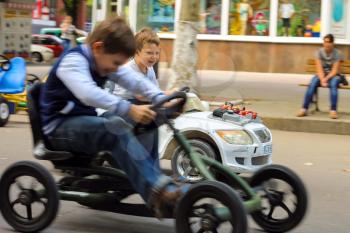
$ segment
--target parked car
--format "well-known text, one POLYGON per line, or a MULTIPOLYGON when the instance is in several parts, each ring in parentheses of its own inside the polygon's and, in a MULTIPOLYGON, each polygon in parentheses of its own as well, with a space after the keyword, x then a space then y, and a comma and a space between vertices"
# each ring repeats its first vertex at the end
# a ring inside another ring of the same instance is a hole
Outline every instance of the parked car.
POLYGON ((54 53, 52 49, 39 45, 32 44, 31 47, 31 58, 33 62, 39 63, 44 62, 48 62, 52 60, 54 56, 54 53))
POLYGON ((64 50, 64 48, 62 44, 63 41, 59 38, 57 36, 49 35, 43 35, 35 34, 33 35, 32 36, 32 44, 41 45, 46 47, 52 49, 54 53, 54 57, 57 57, 61 55, 61 54, 64 50))
MULTIPOLYGON (((186 106, 186 112, 174 120, 175 127, 184 133, 195 151, 204 156, 208 156, 229 167, 234 171, 238 173, 247 172, 253 172, 262 167, 272 163, 272 136, 270 131, 260 120, 256 113, 252 114, 246 111, 241 115, 232 111, 222 111, 218 109, 219 113, 210 111, 204 107, 202 103, 196 95, 192 93, 188 93, 188 100, 186 106)), ((192 168, 189 159, 182 149, 176 144, 176 140, 173 138, 172 131, 165 126, 159 127, 159 151, 160 159, 166 159, 171 160, 172 169, 174 174, 191 182, 195 182, 201 180, 202 178, 198 171, 192 168)))

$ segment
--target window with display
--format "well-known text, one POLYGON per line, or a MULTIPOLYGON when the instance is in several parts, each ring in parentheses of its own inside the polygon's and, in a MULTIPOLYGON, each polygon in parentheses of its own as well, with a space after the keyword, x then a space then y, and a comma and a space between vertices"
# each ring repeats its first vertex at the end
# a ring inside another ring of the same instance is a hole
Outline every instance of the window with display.
POLYGON ((220 34, 221 22, 221 9, 222 3, 221 5, 221 0, 201 0, 200 3, 200 33, 205 34, 220 34))
POLYGON ((230 35, 246 35, 265 36, 269 35, 269 27, 270 5, 270 0, 230 0, 229 21, 229 31, 228 29, 230 35))
POLYGON ((321 25, 320 17, 321 5, 321 0, 279 0, 278 17, 277 35, 280 36, 308 37, 320 37, 321 25))
POLYGON ((139 0, 137 6, 138 4, 137 19, 137 30, 139 30, 143 27, 151 27, 154 31, 159 32, 174 32, 175 12, 175 0, 139 0))

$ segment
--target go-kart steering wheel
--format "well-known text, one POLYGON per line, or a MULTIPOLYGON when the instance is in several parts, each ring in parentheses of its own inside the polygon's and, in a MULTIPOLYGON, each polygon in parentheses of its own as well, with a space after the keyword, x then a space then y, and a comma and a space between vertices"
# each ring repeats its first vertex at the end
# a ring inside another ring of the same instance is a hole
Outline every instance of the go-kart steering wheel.
POLYGON ((185 86, 181 88, 180 87, 179 92, 183 92, 187 93, 190 92, 190 87, 186 86, 185 86))
POLYGON ((165 123, 166 123, 169 118, 173 118, 175 113, 181 112, 182 108, 186 102, 187 97, 185 92, 179 92, 179 91, 165 97, 158 102, 154 104, 150 107, 153 111, 157 113, 156 119, 151 123, 147 125, 141 124, 141 123, 136 125, 134 130, 136 134, 142 133, 155 128, 165 123), (164 107, 163 105, 168 102, 169 102, 176 99, 180 99, 179 101, 170 107, 164 107))
POLYGON ((10 60, 6 57, 2 55, 0 55, 0 69, 3 71, 7 71, 11 69, 11 64, 10 60))
POLYGON ((180 112, 182 108, 186 102, 187 97, 185 92, 179 91, 177 91, 172 94, 168 96, 167 96, 158 102, 152 105, 151 108, 154 111, 158 114, 165 114, 166 117, 171 117, 174 113, 179 112, 180 112), (177 103, 170 107, 164 107, 163 105, 168 102, 175 99, 181 99, 181 100, 177 102, 177 103))

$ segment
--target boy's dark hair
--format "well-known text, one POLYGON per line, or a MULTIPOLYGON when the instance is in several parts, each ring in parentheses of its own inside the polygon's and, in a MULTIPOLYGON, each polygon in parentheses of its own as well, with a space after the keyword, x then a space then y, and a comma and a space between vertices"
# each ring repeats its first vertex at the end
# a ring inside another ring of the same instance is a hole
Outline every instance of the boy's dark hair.
POLYGON ((329 42, 333 43, 334 42, 334 38, 333 34, 328 34, 324 36, 323 40, 328 39, 329 39, 329 42))
POLYGON ((155 44, 158 46, 159 46, 160 42, 160 40, 157 34, 150 28, 144 27, 146 28, 143 28, 135 35, 136 49, 137 52, 141 51, 144 45, 148 43, 155 44))
POLYGON ((130 28, 127 24, 122 18, 118 17, 114 17, 103 21, 98 24, 87 38, 86 43, 91 46, 96 42, 103 42, 104 46, 104 52, 110 54, 121 53, 130 57, 134 55, 135 51, 135 41, 133 33, 130 28))

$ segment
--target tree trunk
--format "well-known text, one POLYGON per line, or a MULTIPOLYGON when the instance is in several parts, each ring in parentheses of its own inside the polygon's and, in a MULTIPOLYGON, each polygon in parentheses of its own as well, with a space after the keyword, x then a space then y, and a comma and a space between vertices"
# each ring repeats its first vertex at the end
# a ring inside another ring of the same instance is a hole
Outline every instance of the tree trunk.
POLYGON ((181 3, 180 19, 177 26, 176 37, 174 44, 173 55, 171 67, 171 72, 170 77, 168 83, 167 89, 179 88, 185 86, 189 86, 193 90, 195 90, 197 77, 196 73, 197 57, 197 37, 199 22, 199 10, 200 0, 183 0, 181 3))

